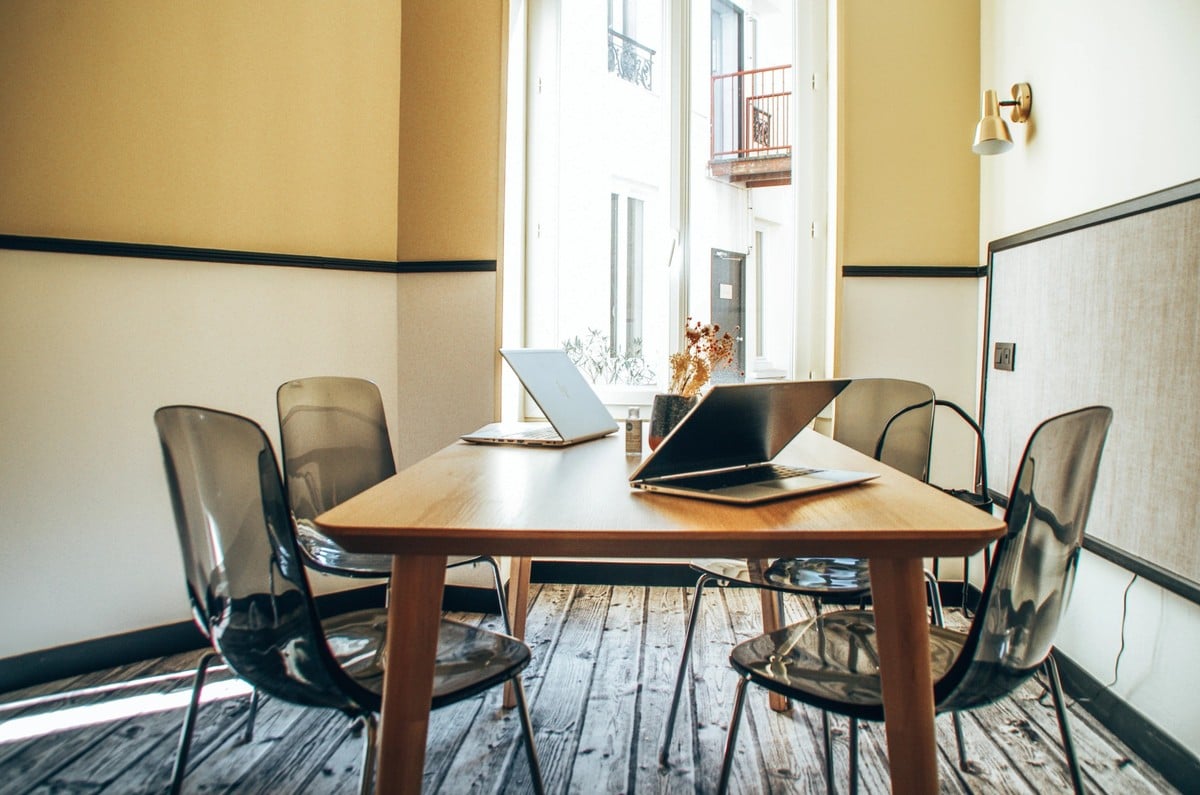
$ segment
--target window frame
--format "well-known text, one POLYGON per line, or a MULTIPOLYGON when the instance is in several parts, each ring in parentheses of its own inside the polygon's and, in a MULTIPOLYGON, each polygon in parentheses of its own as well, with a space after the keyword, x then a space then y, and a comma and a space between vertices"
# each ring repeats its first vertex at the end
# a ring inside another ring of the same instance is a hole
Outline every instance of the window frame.
MULTIPOLYGON (((795 13, 794 47, 797 101, 793 103, 793 130, 814 129, 812 138, 798 132, 797 143, 808 141, 810 147, 793 146, 793 192, 795 196, 795 266, 791 361, 781 362, 797 378, 828 376, 832 358, 833 281, 824 230, 828 228, 828 180, 834 163, 825 150, 833 118, 824 88, 827 6, 823 0, 811 4, 811 14, 795 13), (822 44, 819 53, 798 45, 809 42, 822 44), (812 92, 801 91, 809 81, 805 75, 812 74, 812 92), (802 126, 798 119, 804 113, 813 121, 802 126), (808 53, 810 62, 801 63, 800 53, 808 53), (808 191, 797 189, 802 181, 812 187, 808 191)), ((511 0, 510 7, 506 136, 517 145, 505 146, 504 266, 498 271, 502 344, 521 346, 530 338, 526 322, 529 275, 523 265, 527 260, 527 237, 538 234, 528 218, 529 97, 541 89, 530 70, 530 6, 551 0, 511 0)), ((672 62, 665 90, 670 91, 671 167, 667 186, 668 218, 673 231, 665 257, 668 273, 668 350, 678 350, 681 344, 683 320, 688 316, 691 205, 686 141, 691 142, 692 81, 690 71, 677 66, 690 58, 691 20, 696 3, 662 0, 662 7, 676 10, 663 25, 664 45, 672 62)), ((648 406, 659 386, 614 389, 597 384, 602 400, 620 414, 630 405, 648 406)), ((523 406, 523 391, 507 368, 501 368, 501 417, 508 419, 538 415, 523 406)), ((749 12, 744 19, 745 30, 753 30, 758 21, 749 12)), ((660 251, 651 251, 646 267, 657 267, 660 251)), ((749 263, 756 263, 757 246, 751 242, 749 263)), ((665 362, 647 362, 656 372, 665 367, 665 362)), ((742 47, 756 46, 756 42, 743 42, 742 47)))

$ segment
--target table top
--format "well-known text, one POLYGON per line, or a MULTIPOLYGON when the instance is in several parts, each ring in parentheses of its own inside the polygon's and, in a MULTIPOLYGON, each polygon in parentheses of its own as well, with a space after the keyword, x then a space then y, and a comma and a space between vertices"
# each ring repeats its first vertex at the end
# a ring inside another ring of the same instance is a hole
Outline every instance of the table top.
POLYGON ((1003 521, 808 429, 779 456, 780 463, 879 472, 881 477, 867 483, 753 506, 737 506, 630 489, 627 478, 641 460, 625 454, 621 434, 564 448, 475 445, 457 442, 318 517, 317 524, 349 550, 433 555, 481 554, 531 556, 652 557, 769 557, 829 554, 871 557, 961 556, 972 553, 1002 534, 1003 521))

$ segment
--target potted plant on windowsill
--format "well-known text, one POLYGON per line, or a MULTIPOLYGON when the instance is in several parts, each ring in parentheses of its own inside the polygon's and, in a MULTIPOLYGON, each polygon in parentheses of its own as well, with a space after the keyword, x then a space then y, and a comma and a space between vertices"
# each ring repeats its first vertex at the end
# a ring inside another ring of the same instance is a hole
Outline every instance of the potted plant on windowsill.
POLYGON ((689 317, 685 324, 685 348, 669 357, 669 377, 667 393, 654 396, 648 432, 648 444, 654 450, 697 402, 700 390, 706 385, 717 368, 728 366, 735 361, 735 338, 728 332, 722 333, 719 324, 703 324, 689 317))

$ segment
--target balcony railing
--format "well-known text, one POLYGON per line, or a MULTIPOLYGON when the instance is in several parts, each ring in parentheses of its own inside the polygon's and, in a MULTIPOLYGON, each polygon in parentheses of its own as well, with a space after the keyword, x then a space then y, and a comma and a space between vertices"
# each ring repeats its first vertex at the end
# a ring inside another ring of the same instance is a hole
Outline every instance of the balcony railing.
POLYGON ((711 103, 710 170, 714 175, 754 185, 787 184, 790 180, 791 137, 790 130, 791 66, 779 66, 713 76, 711 80, 711 103))
POLYGON ((650 90, 652 89, 652 62, 655 51, 624 35, 610 28, 608 42, 608 71, 617 74, 625 80, 650 90))

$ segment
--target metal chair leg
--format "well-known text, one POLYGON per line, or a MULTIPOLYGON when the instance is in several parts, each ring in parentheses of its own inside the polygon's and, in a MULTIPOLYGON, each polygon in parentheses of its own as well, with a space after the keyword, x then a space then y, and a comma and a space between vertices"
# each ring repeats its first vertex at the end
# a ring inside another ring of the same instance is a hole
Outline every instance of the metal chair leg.
POLYGON ((512 636, 513 632, 507 605, 507 594, 503 582, 501 573, 497 562, 494 557, 486 556, 481 559, 492 568, 495 589, 499 602, 499 609, 505 629, 505 633, 512 636))
POLYGON ((834 772, 832 734, 830 722, 830 714, 826 711, 822 711, 822 725, 824 748, 824 758, 827 795, 833 795, 836 791, 834 772))
POLYGON ((927 582, 927 588, 930 598, 931 622, 935 625, 940 627, 944 626, 944 616, 943 607, 940 595, 940 590, 938 581, 932 573, 928 571, 923 571, 927 582))
POLYGON ((962 718, 960 712, 956 711, 952 713, 952 719, 958 752, 960 770, 964 772, 972 772, 971 764, 967 756, 964 731, 962 725, 962 718))
POLYGON ((527 758, 530 770, 530 774, 534 790, 537 795, 544 795, 545 791, 535 744, 532 724, 521 679, 515 676, 512 680, 514 693, 524 736, 527 758))
POLYGON ((369 714, 362 717, 361 720, 366 729, 365 734, 361 777, 360 778, 360 795, 371 795, 374 781, 377 750, 377 734, 378 720, 374 714, 369 714))
MULTIPOLYGON (((499 602, 499 610, 505 629, 505 633, 511 636, 513 635, 507 604, 507 595, 498 563, 494 557, 488 556, 480 556, 480 557, 457 562, 450 568, 465 565, 473 565, 477 563, 482 563, 490 567, 492 571, 494 586, 499 602)), ((386 592, 390 596, 390 587, 386 592)))
POLYGON ((1062 691, 1060 678, 1056 662, 1051 654, 1043 664, 1043 668, 1050 682, 1052 695, 1074 791, 1078 795, 1083 795, 1084 789, 1081 770, 1075 750, 1062 691))
POLYGON ((253 734, 260 697, 259 690, 255 687, 252 691, 251 698, 243 735, 241 742, 244 744, 250 744, 253 740, 253 734))
POLYGON ((731 717, 724 752, 718 788, 718 794, 723 795, 727 792, 732 766, 737 737, 745 702, 746 688, 750 678, 743 676, 739 678, 735 694, 733 713, 731 717))
POLYGON ((857 795, 858 790, 859 756, 858 750, 859 744, 859 724, 858 720, 854 718, 849 718, 849 791, 850 795, 857 795))
MULTIPOLYGON (((958 753, 960 771, 971 772, 970 763, 967 757, 965 738, 961 720, 961 714, 955 710, 952 715, 958 753)), ((931 596, 931 606, 934 626, 944 626, 944 614, 936 578, 926 570, 925 574, 928 583, 931 596)))
POLYGON ((971 617, 973 613, 969 608, 968 601, 968 597, 970 581, 970 557, 963 557, 963 564, 961 606, 964 616, 971 617))
POLYGON ((708 583, 717 579, 710 574, 702 574, 697 581, 690 610, 673 696, 669 709, 659 756, 659 763, 664 766, 668 764, 669 748, 685 679, 687 674, 691 646, 699 613, 699 606, 703 589, 708 583))
POLYGON ((183 779, 186 773, 187 759, 190 748, 199 701, 200 693, 203 687, 208 667, 213 660, 219 656, 214 652, 208 652, 202 656, 196 668, 191 696, 181 729, 170 787, 170 795, 177 795, 181 791, 183 779))

